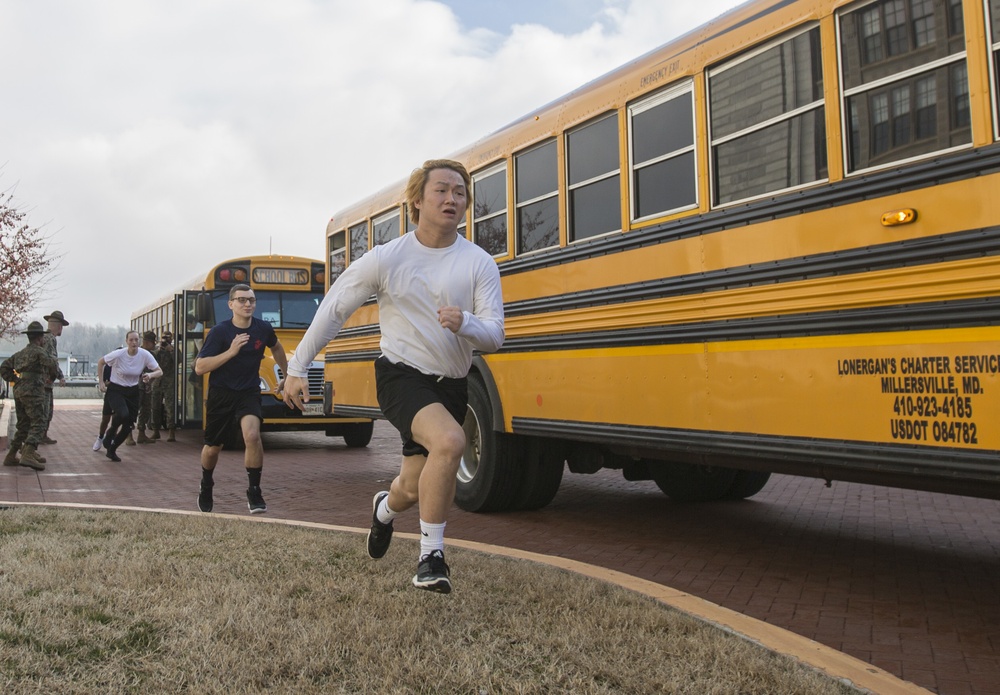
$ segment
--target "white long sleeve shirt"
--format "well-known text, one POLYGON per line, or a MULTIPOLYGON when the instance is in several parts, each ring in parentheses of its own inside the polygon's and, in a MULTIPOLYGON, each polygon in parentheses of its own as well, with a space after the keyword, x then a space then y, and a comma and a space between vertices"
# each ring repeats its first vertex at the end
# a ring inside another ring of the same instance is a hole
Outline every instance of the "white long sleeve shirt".
POLYGON ((413 232, 387 243, 377 246, 349 266, 336 280, 319 307, 313 321, 288 364, 288 374, 305 378, 311 361, 338 333, 349 316, 374 294, 378 303, 382 354, 394 363, 404 363, 424 373, 453 378, 466 377, 470 369, 473 351, 492 352, 500 348, 504 339, 503 305, 499 272, 495 260, 482 249, 460 236, 448 248, 429 248, 420 243, 413 232), (463 310, 463 321, 457 334, 439 324, 437 310, 445 306, 457 306, 463 310))

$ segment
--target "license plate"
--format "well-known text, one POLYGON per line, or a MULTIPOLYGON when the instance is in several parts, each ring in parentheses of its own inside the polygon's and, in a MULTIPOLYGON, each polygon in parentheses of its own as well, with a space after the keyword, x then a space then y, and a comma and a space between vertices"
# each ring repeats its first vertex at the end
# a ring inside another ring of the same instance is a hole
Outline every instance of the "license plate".
POLYGON ((304 415, 309 416, 322 416, 324 415, 322 403, 305 403, 304 406, 304 415))

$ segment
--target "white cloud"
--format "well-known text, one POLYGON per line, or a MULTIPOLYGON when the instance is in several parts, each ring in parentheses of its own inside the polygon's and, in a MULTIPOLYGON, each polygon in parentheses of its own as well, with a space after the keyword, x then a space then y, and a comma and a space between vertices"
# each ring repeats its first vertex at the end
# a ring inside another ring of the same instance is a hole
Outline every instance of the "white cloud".
MULTIPOLYGON (((322 257, 326 222, 336 210, 402 177, 423 159, 452 152, 736 4, 731 0, 682 5, 654 0, 608 0, 581 31, 564 35, 535 22, 467 28, 448 4, 426 0, 381 0, 372 4, 335 0, 180 0, 170 3, 147 0, 34 0, 0 0, 0 60, 5 66, 5 106, 0 112, 0 190, 13 186, 33 225, 46 224, 63 259, 59 279, 35 314, 61 308, 73 322, 115 324, 127 322, 130 312, 224 258, 269 251, 322 257)), ((551 11, 565 11, 566 0, 550 0, 551 11)))

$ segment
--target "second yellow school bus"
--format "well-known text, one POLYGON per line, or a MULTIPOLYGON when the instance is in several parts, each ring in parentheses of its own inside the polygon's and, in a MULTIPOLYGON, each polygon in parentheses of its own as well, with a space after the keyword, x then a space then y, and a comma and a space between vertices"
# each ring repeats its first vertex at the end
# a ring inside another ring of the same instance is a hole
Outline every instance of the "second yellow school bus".
MULTIPOLYGON (((565 468, 580 474, 614 467, 631 480, 650 479, 675 500, 743 498, 762 490, 772 472, 1000 498, 1000 80, 1000 0, 758 0, 748 3, 452 154, 472 172, 473 186, 463 233, 496 257, 503 285, 508 339, 497 354, 476 356, 470 379, 467 451, 459 474, 457 502, 469 511, 538 508, 555 496, 565 468)), ((326 379, 335 414, 379 417, 371 362, 378 353, 378 308, 373 302, 359 310, 326 352, 326 379)), ((369 248, 407 231, 403 181, 336 213, 327 229, 328 283, 369 248)))
MULTIPOLYGON (((140 331, 153 330, 160 338, 167 329, 174 333, 176 366, 174 401, 178 426, 204 426, 204 404, 208 375, 199 377, 193 373, 194 363, 206 334, 216 323, 233 318, 227 302, 229 289, 236 284, 246 284, 254 291, 257 301, 254 316, 271 324, 290 358, 315 314, 324 292, 324 264, 318 260, 294 256, 267 255, 243 257, 222 262, 166 295, 134 312, 131 319, 131 328, 140 331)), ((288 408, 276 389, 282 373, 268 352, 259 366, 263 416, 262 430, 323 430, 327 435, 342 435, 349 446, 364 447, 370 442, 374 422, 369 418, 346 418, 329 416, 322 402, 323 363, 314 361, 309 371, 310 402, 305 412, 288 408)))

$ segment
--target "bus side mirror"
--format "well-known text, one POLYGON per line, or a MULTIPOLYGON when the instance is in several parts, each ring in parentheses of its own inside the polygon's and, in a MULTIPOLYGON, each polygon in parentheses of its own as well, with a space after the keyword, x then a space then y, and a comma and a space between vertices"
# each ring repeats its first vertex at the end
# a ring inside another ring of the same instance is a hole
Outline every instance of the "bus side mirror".
POLYGON ((213 310, 211 297, 209 293, 199 293, 196 300, 195 317, 196 321, 208 326, 211 322, 213 310))

